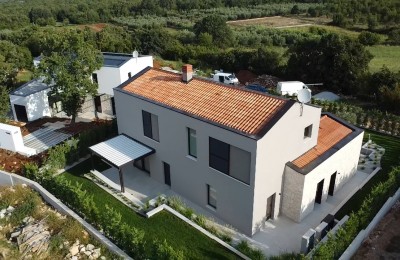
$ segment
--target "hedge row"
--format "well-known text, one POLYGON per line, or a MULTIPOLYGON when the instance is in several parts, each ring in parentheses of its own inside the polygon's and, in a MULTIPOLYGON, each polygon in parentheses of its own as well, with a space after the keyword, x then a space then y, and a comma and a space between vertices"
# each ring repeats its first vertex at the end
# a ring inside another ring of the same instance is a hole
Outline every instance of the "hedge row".
POLYGON ((375 216, 387 200, 400 186, 400 167, 396 167, 389 173, 389 177, 387 180, 376 185, 364 200, 360 209, 356 213, 351 213, 349 218, 345 225, 339 229, 335 235, 329 235, 326 243, 322 243, 312 252, 312 258, 317 259, 338 259, 343 253, 362 229, 365 229, 375 216))
POLYGON ((40 183, 44 187, 51 193, 64 202, 68 206, 99 230, 103 230, 104 234, 129 255, 136 259, 184 259, 184 255, 182 251, 173 249, 166 241, 153 241, 150 246, 154 250, 150 253, 146 252, 146 248, 145 233, 141 230, 135 228, 121 222, 121 214, 111 207, 106 205, 107 210, 101 211, 98 209, 93 199, 93 195, 89 195, 86 190, 82 189, 82 185, 78 183, 74 184, 67 180, 62 178, 55 178, 54 173, 55 169, 51 167, 51 164, 46 167, 39 169, 37 165, 30 163, 25 165, 25 175, 29 178, 40 183))
POLYGON ((334 102, 317 100, 313 100, 312 103, 313 104, 321 106, 323 111, 332 113, 355 125, 365 128, 381 132, 395 136, 400 136, 400 117, 389 113, 385 113, 379 110, 374 109, 370 110, 365 110, 360 107, 353 105, 348 104, 341 102, 334 102))

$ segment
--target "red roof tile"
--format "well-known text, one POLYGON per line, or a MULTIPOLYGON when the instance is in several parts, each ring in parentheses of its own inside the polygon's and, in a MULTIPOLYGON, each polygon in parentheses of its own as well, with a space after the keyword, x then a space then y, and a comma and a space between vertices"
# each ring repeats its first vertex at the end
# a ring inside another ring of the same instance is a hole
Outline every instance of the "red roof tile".
POLYGON ((293 161, 293 164, 300 168, 304 167, 320 156, 352 132, 353 130, 326 115, 320 118, 320 123, 318 136, 317 145, 293 161))
POLYGON ((121 87, 123 90, 145 98, 150 100, 211 121, 245 133, 249 135, 258 135, 263 128, 276 113, 283 107, 287 100, 237 88, 228 86, 210 81, 206 79, 194 78, 188 83, 183 82, 181 74, 151 68, 132 81, 121 87))

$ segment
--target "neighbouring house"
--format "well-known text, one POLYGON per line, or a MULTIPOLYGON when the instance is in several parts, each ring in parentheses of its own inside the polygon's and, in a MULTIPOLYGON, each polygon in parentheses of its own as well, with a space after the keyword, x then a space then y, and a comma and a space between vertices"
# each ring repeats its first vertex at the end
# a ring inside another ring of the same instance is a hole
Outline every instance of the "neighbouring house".
POLYGON ((12 110, 13 116, 16 121, 24 122, 33 121, 40 118, 47 116, 52 116, 52 110, 51 108, 53 104, 49 104, 48 94, 50 90, 50 86, 43 82, 43 79, 34 79, 24 84, 9 94, 10 101, 12 110))
POLYGON ((153 67, 153 57, 148 55, 140 55, 135 52, 132 54, 113 53, 103 52, 104 64, 99 70, 93 72, 92 77, 93 81, 97 82, 99 86, 98 90, 98 94, 94 99, 95 108, 96 112, 111 115, 115 115, 113 92, 113 88, 119 86, 119 85, 135 75, 146 67, 153 67))
MULTIPOLYGON (((103 52, 104 64, 99 70, 93 72, 92 79, 99 84, 98 94, 95 98, 87 97, 81 109, 81 113, 92 112, 102 113, 107 116, 111 116, 115 115, 114 101, 113 94, 113 89, 146 67, 153 67, 153 57, 147 55, 112 53, 103 52)), ((53 98, 48 98, 48 94, 50 87, 40 79, 34 79, 11 93, 10 96, 14 120, 26 122, 35 120, 45 116, 57 116, 61 117, 66 116, 62 111, 62 103, 53 98)), ((41 56, 34 58, 34 66, 37 67, 41 60, 41 56)))
POLYGON ((333 196, 356 171, 363 135, 363 131, 329 114, 321 114, 321 108, 287 99, 218 83, 208 79, 193 77, 192 65, 184 65, 182 75, 148 67, 113 90, 114 94, 119 136, 91 147, 92 153, 101 157, 119 170, 121 187, 123 191, 123 176, 134 174, 133 166, 147 172, 149 177, 168 185, 177 193, 208 210, 247 235, 252 235, 260 229, 267 219, 285 215, 297 222, 301 221, 312 211, 316 203, 323 203, 328 196, 333 196))

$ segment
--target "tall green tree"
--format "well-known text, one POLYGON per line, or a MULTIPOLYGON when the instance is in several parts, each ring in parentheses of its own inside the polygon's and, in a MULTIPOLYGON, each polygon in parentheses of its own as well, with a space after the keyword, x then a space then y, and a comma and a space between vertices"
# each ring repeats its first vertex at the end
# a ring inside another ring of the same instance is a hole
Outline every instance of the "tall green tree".
POLYGON ((220 47, 227 47, 233 45, 234 39, 232 31, 226 23, 226 20, 222 17, 218 15, 210 15, 197 22, 194 26, 194 31, 197 37, 204 33, 207 33, 211 35, 213 40, 213 43, 218 45, 220 47))
POLYGON ((16 77, 18 73, 21 69, 27 69, 31 68, 32 61, 32 57, 28 49, 23 47, 18 46, 8 41, 0 41, 0 85, 4 85, 8 87, 14 87, 16 81, 16 77))
POLYGON ((373 57, 360 42, 347 37, 334 34, 326 34, 318 38, 306 39, 295 44, 289 48, 288 52, 289 58, 286 73, 288 78, 301 80, 307 83, 316 83, 322 82, 329 89, 346 94, 352 94, 357 93, 360 81, 365 75, 368 69, 368 64, 373 57))
POLYGON ((0 84, 0 122, 5 122, 7 117, 7 115, 10 110, 9 92, 7 88, 5 86, 1 86, 0 84))
POLYGON ((98 85, 90 79, 92 72, 100 68, 102 64, 102 57, 100 52, 86 41, 82 32, 78 31, 68 31, 50 39, 47 43, 47 47, 40 64, 37 73, 45 78, 45 82, 52 85, 50 95, 57 96, 62 103, 62 109, 67 115, 72 117, 71 123, 74 123, 78 113, 87 96, 94 96, 97 92, 98 85))

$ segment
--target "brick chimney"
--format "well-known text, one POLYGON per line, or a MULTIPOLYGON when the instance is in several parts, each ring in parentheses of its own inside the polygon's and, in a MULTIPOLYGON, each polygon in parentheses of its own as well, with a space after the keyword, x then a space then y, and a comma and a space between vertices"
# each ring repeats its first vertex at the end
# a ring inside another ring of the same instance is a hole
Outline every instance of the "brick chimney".
POLYGON ((193 77, 193 68, 191 64, 186 64, 182 66, 182 78, 183 82, 185 82, 187 83, 191 81, 193 77))

